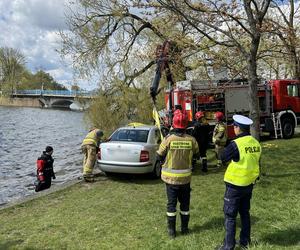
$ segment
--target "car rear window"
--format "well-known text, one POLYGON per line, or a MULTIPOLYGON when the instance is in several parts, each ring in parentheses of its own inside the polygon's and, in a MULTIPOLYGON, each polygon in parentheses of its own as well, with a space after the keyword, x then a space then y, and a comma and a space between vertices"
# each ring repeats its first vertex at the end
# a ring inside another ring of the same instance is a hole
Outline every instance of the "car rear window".
POLYGON ((131 129, 133 130, 127 129, 120 129, 113 134, 110 140, 111 141, 121 141, 140 142, 147 142, 147 141, 149 130, 137 130, 131 129))

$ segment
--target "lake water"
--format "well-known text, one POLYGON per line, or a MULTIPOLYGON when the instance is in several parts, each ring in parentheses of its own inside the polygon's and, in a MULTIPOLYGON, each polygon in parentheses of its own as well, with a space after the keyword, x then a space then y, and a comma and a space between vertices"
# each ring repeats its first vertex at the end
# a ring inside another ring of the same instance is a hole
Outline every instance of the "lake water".
POLYGON ((82 157, 80 145, 87 132, 87 126, 84 122, 83 118, 84 114, 80 112, 46 109, 11 107, 6 107, 0 106, 0 206, 5 204, 31 195, 35 193, 33 183, 35 179, 36 167, 36 161, 47 145, 51 145, 54 149, 53 158, 55 159, 54 164, 54 169, 57 178, 53 181, 53 185, 61 185, 70 180, 75 179, 81 176, 82 166, 82 157))

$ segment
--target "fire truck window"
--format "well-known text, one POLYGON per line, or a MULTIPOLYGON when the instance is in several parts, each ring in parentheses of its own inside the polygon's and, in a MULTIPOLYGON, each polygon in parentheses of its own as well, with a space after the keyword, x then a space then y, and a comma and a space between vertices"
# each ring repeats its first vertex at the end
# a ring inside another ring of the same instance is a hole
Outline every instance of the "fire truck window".
POLYGON ((299 95, 298 89, 298 85, 289 85, 288 84, 287 89, 288 96, 298 97, 299 95))

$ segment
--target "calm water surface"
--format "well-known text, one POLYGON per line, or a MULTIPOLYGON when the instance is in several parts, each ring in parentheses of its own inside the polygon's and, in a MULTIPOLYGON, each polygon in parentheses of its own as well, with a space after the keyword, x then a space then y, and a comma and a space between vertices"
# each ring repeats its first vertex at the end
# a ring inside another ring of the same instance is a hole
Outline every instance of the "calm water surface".
POLYGON ((54 169, 57 178, 53 181, 53 185, 61 185, 70 180, 75 179, 81 175, 82 155, 80 149, 80 145, 87 132, 87 126, 83 120, 83 113, 70 111, 32 108, 6 107, 0 106, 0 206, 5 204, 25 197, 34 194, 34 190, 33 183, 35 179, 36 164, 36 160, 48 144, 54 148, 53 159, 54 157, 54 169))

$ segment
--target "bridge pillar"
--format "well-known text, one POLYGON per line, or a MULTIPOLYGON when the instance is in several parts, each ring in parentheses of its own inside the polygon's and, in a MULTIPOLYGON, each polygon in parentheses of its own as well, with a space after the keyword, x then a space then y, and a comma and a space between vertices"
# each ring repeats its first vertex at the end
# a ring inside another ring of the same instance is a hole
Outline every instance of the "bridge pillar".
POLYGON ((40 97, 39 96, 39 101, 42 108, 50 108, 51 106, 50 102, 50 98, 40 97))

